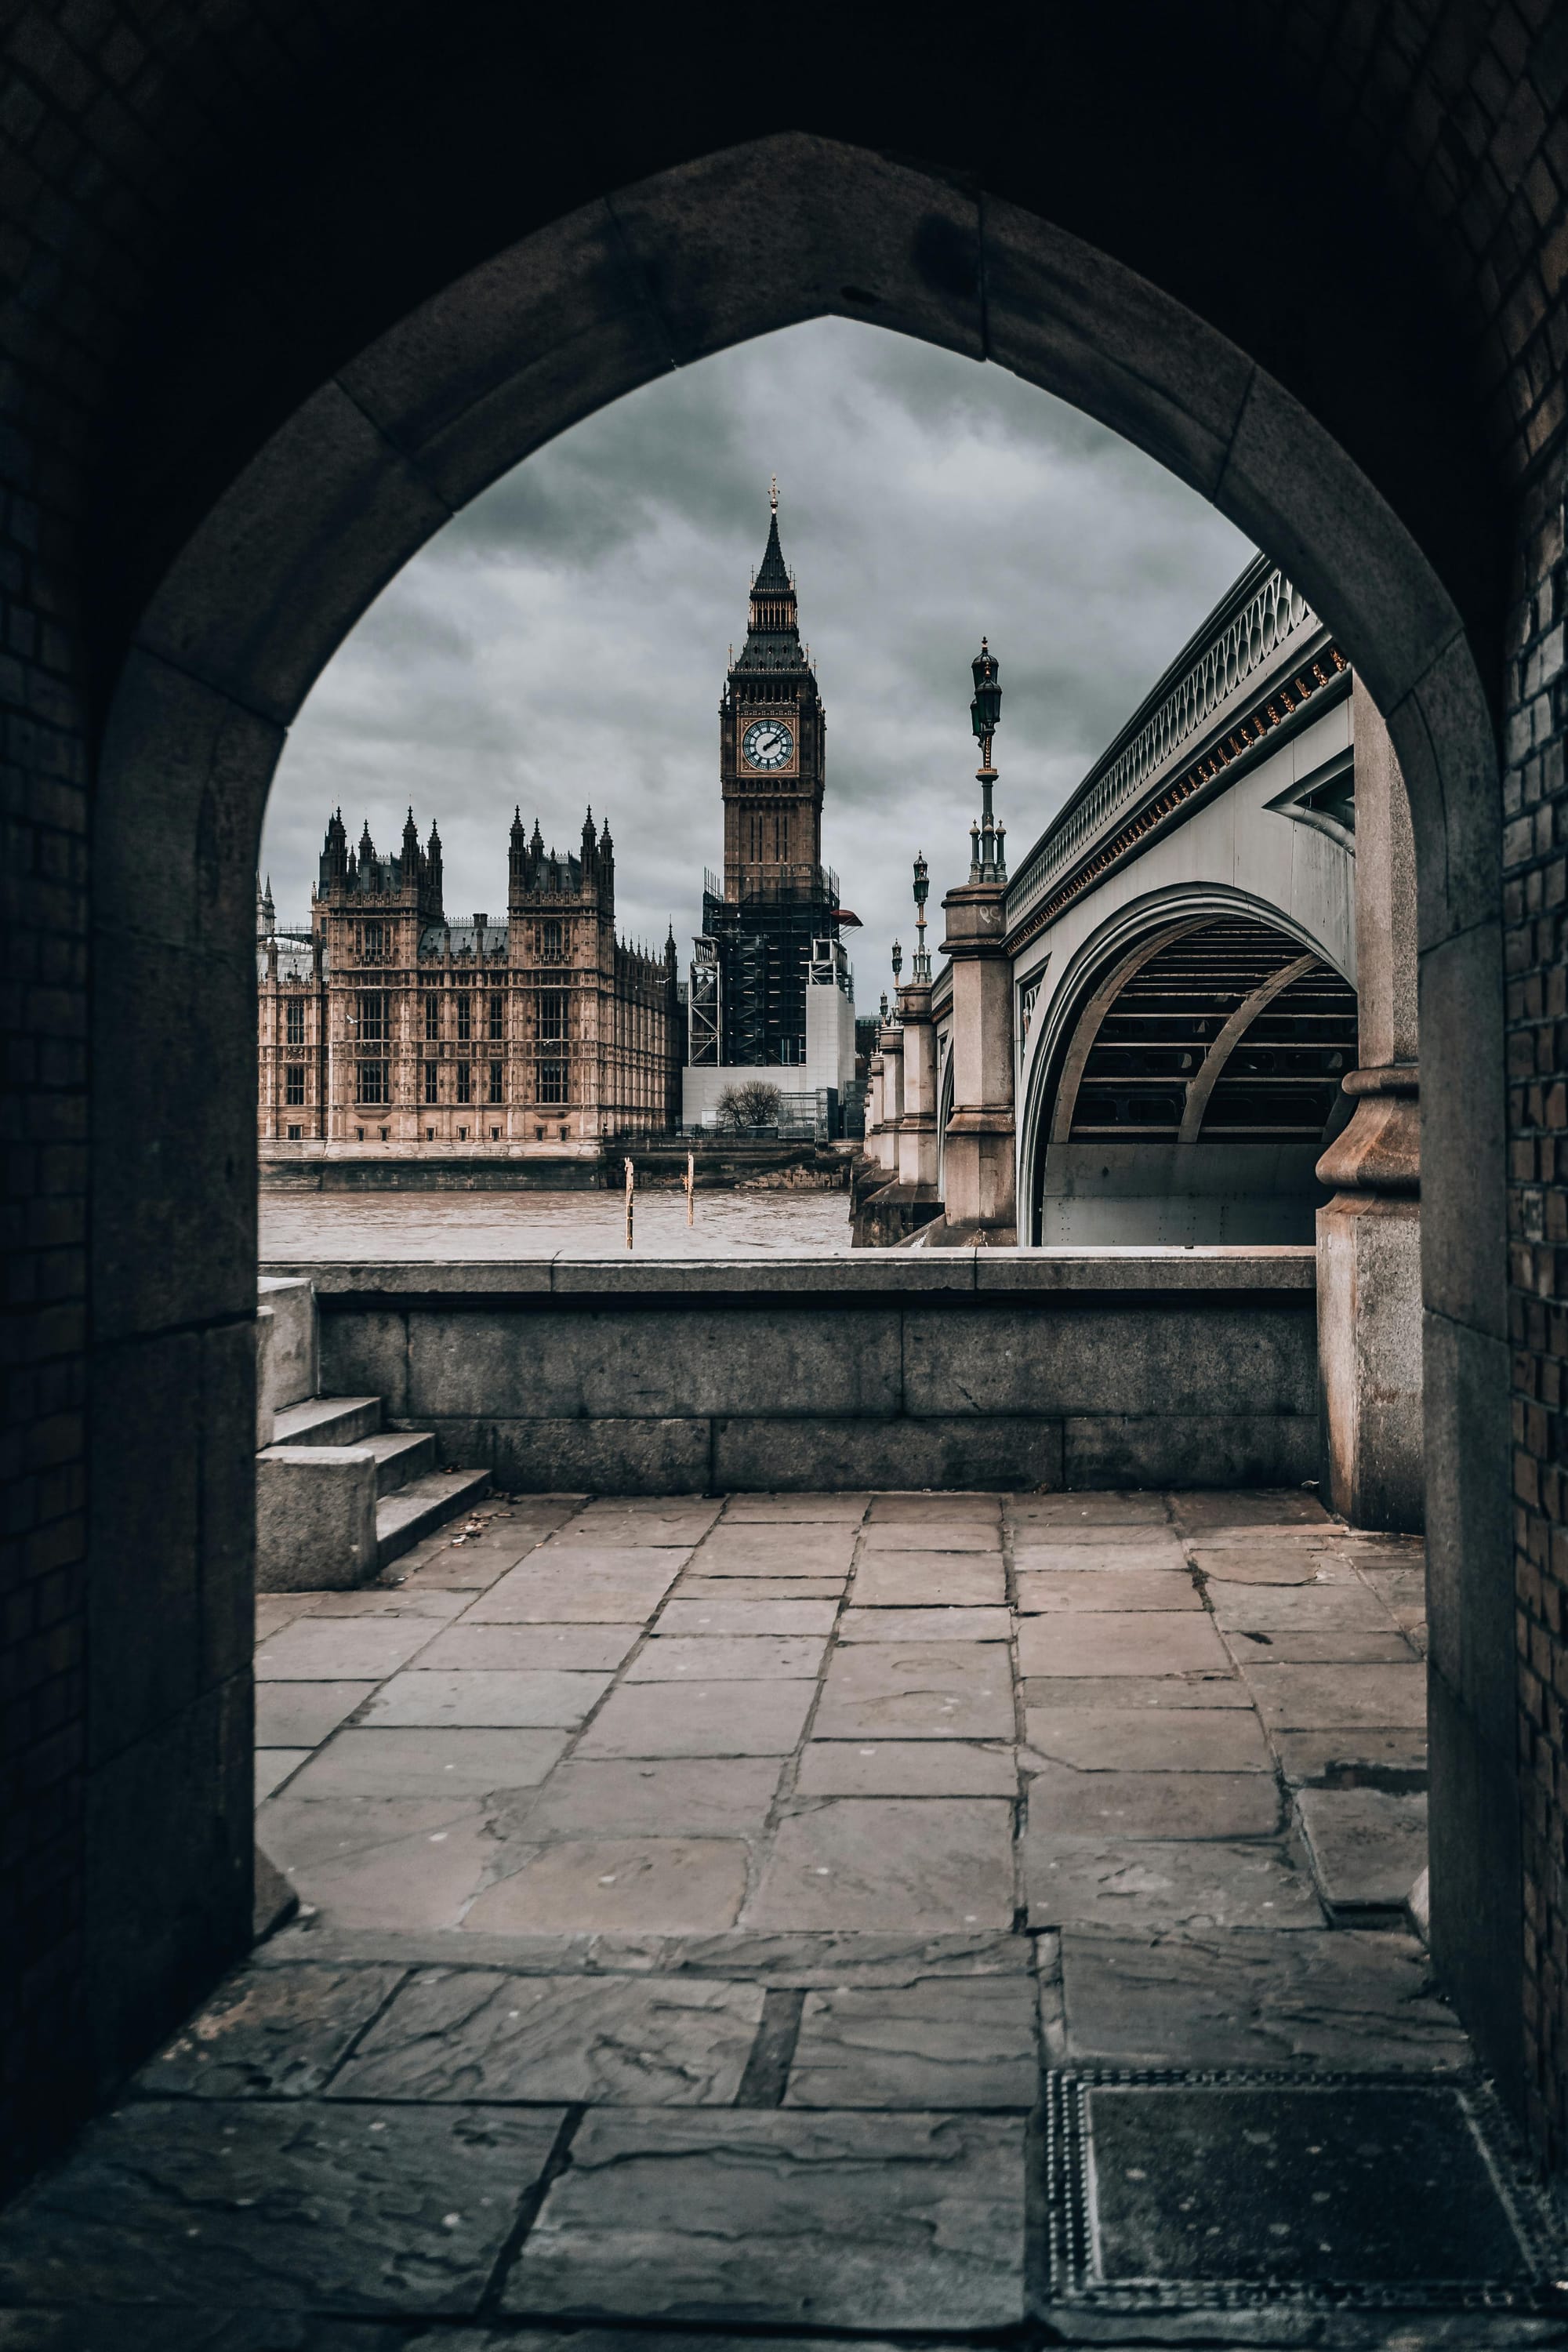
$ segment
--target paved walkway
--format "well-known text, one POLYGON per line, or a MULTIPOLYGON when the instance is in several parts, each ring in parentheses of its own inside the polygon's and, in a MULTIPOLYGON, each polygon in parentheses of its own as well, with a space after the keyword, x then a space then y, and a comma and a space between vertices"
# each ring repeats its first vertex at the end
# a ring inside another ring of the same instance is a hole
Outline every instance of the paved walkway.
POLYGON ((1048 2340, 1414 2345, 1567 2341, 1556 2319, 1506 2307, 1552 2259, 1526 2186, 1500 2198, 1509 2150, 1402 1907, 1424 1858, 1420 1548, 1346 1534, 1306 1493, 517 1500, 426 1543, 372 1591, 264 1598, 258 1631, 258 1835, 303 1906, 140 2078, 129 2098, 0 2230, 3 2351, 218 2352, 477 2352, 581 2322, 580 2352, 675 2341, 620 2330, 829 2331, 947 2338, 1043 2324, 1048 2340))

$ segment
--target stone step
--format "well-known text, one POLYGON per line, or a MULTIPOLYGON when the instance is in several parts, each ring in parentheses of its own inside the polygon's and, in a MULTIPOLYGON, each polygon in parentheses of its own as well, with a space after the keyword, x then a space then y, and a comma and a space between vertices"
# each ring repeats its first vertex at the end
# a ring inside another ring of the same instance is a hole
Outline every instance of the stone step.
POLYGON ((405 1488, 413 1481, 435 1470, 437 1458, 436 1436, 428 1432, 383 1431, 363 1441, 363 1448, 375 1458, 378 1499, 405 1488))
POLYGON ((276 1412, 272 1444, 294 1446, 314 1444, 343 1447, 374 1436, 381 1430, 382 1404, 378 1396, 361 1397, 313 1397, 276 1412))
POLYGON ((427 1534, 480 1500, 489 1489, 489 1476, 486 1470, 436 1471, 415 1479, 398 1492, 385 1496, 376 1506, 377 1568, 382 1570, 427 1534))

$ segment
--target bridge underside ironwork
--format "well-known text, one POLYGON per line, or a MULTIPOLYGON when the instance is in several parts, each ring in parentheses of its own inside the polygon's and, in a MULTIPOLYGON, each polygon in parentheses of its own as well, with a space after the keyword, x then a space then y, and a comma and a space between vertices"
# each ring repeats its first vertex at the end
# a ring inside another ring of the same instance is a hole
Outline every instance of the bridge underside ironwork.
POLYGON ((1308 1242, 1326 1192, 1314 1176, 1316 1162, 1350 1112, 1340 1082, 1356 1059, 1356 994, 1348 982, 1296 935, 1251 916, 1183 915, 1157 923, 1087 982, 1056 1049, 1033 1188, 1033 1240, 1047 1244, 1308 1242))

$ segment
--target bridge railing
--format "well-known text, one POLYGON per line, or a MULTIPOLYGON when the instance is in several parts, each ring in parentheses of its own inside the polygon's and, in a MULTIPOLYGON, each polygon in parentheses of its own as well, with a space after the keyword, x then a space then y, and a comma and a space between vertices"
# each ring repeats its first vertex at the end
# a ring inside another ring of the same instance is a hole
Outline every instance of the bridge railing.
POLYGON ((1240 576, 1230 594, 1179 656, 1026 857, 1008 894, 1006 913, 1009 929, 1017 924, 1058 880, 1084 856, 1184 749, 1194 748, 1268 671, 1279 666, 1285 649, 1321 625, 1300 593, 1267 557, 1260 557, 1240 576))

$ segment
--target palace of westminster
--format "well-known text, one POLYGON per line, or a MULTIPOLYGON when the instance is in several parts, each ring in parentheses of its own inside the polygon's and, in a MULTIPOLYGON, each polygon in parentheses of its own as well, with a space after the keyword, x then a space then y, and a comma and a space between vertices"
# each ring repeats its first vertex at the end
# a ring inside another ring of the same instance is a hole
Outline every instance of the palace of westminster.
POLYGON ((689 990, 679 979, 674 934, 658 955, 627 947, 615 934, 615 853, 609 827, 585 816, 579 850, 562 856, 513 815, 506 919, 450 921, 445 912, 438 829, 421 846, 411 810, 396 854, 378 855, 366 826, 353 848, 338 811, 328 824, 308 929, 279 929, 268 888, 258 891, 260 1143, 267 1160, 397 1146, 400 1157, 596 1152, 611 1139, 670 1131, 710 1117, 732 1073, 775 1066, 785 1087, 847 1089, 854 1083, 854 1007, 838 925, 853 922, 819 861, 826 728, 815 675, 800 638, 795 589, 779 548, 775 490, 767 548, 752 585, 747 640, 728 673, 720 715, 725 852, 722 890, 709 887, 689 990))

